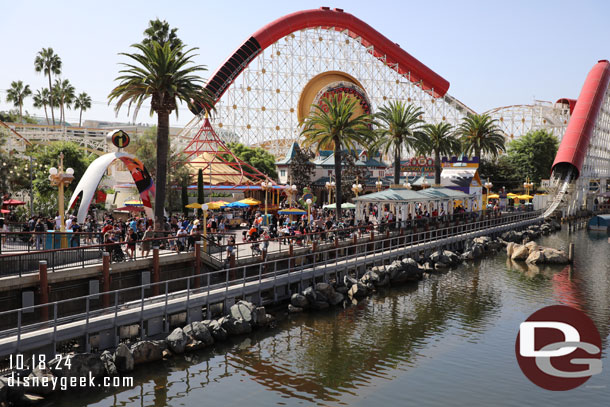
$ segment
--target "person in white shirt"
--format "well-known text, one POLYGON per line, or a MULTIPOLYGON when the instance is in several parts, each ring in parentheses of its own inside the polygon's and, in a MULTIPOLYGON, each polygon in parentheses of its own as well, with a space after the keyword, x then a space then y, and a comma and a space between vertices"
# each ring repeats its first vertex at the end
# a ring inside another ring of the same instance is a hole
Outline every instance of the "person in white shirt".
POLYGON ((57 214, 57 216, 55 218, 55 224, 56 230, 60 230, 61 228, 61 218, 59 214, 57 214))
POLYGON ((72 230, 72 226, 73 220, 71 215, 66 221, 66 230, 72 230))

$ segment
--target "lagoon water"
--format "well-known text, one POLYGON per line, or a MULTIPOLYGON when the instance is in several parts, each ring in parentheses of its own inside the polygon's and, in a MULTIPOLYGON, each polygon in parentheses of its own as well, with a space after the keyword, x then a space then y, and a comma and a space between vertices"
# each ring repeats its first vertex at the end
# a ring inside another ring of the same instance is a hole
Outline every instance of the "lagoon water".
POLYGON ((63 394, 52 401, 53 406, 194 406, 339 406, 450 405, 494 406, 553 405, 610 406, 610 360, 607 349, 610 329, 610 246, 606 234, 592 234, 584 230, 569 234, 565 231, 537 240, 542 245, 566 249, 570 240, 576 245, 574 266, 546 268, 533 278, 518 270, 519 266, 508 262, 504 253, 490 256, 475 264, 465 264, 454 270, 434 275, 418 283, 380 292, 355 306, 323 312, 293 316, 282 319, 276 327, 214 348, 139 367, 134 374, 134 387, 91 392, 72 392, 63 394), (576 389, 565 392, 550 392, 534 386, 520 371, 515 356, 515 341, 520 323, 536 310, 552 304, 565 304, 584 310, 598 326, 603 342, 603 372, 576 389))

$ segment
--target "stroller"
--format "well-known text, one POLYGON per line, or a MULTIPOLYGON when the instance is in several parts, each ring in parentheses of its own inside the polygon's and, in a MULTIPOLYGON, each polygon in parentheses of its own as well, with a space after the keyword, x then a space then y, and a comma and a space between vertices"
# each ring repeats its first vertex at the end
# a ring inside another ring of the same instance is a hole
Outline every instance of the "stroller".
POLYGON ((120 244, 118 243, 111 246, 111 260, 113 263, 126 261, 125 260, 125 256, 122 249, 120 244))

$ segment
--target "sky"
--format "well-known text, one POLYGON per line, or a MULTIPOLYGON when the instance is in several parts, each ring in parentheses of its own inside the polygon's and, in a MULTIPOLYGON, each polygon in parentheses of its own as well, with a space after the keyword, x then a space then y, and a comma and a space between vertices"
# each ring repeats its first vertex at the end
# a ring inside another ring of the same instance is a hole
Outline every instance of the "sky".
MULTIPOLYGON (((589 69, 600 59, 610 59, 610 2, 604 0, 554 1, 549 0, 473 1, 363 1, 359 0, 287 1, 163 1, 149 0, 61 1, 11 1, 1 0, 3 17, 0 23, 0 36, 5 44, 0 70, 0 111, 12 108, 6 101, 6 91, 13 80, 22 80, 35 90, 47 85, 47 78, 33 70, 35 55, 44 47, 52 47, 63 61, 62 78, 70 80, 78 92, 86 91, 93 99, 93 108, 83 114, 83 120, 133 121, 124 107, 116 116, 113 105, 108 105, 107 96, 114 86, 121 62, 127 61, 119 52, 129 52, 131 44, 141 41, 149 20, 156 18, 167 20, 186 45, 200 48, 194 62, 208 66, 205 79, 245 40, 264 25, 291 12, 325 6, 341 8, 366 22, 450 82, 449 93, 479 113, 501 106, 533 103, 534 99, 554 102, 561 97, 577 98, 589 69)), ((179 110, 179 118, 171 117, 171 126, 184 125, 194 117, 183 105, 179 110)), ((155 123, 156 117, 150 117, 147 109, 139 113, 136 122, 155 123)), ((30 97, 23 108, 32 114, 44 117, 44 111, 32 108, 30 97)), ((68 122, 78 123, 78 111, 67 111, 68 122)))

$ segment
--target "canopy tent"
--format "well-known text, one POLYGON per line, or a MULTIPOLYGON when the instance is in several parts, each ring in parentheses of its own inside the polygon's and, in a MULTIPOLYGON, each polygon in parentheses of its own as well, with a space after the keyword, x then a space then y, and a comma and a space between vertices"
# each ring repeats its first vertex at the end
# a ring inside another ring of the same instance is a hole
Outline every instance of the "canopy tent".
POLYGON ((3 207, 4 206, 14 206, 23 205, 27 204, 23 201, 21 201, 14 199, 9 199, 2 202, 3 207))
POLYGON ((215 210, 222 208, 229 204, 229 202, 223 201, 213 201, 206 204, 208 205, 208 209, 215 210))
MULTIPOLYGON (((342 203, 341 208, 344 209, 355 209, 356 207, 356 205, 348 202, 349 203, 342 203)), ((325 209, 336 209, 336 203, 331 203, 333 204, 329 204, 323 205, 324 210, 325 209)))
POLYGON ((201 209, 201 204, 199 203, 192 203, 187 205, 184 207, 191 209, 201 209))
POLYGON ((246 208, 251 206, 242 202, 236 201, 223 206, 223 208, 246 208))
POLYGON ((5 214, 11 213, 10 212, 10 210, 1 209, 0 212, 0 213, 5 214))

